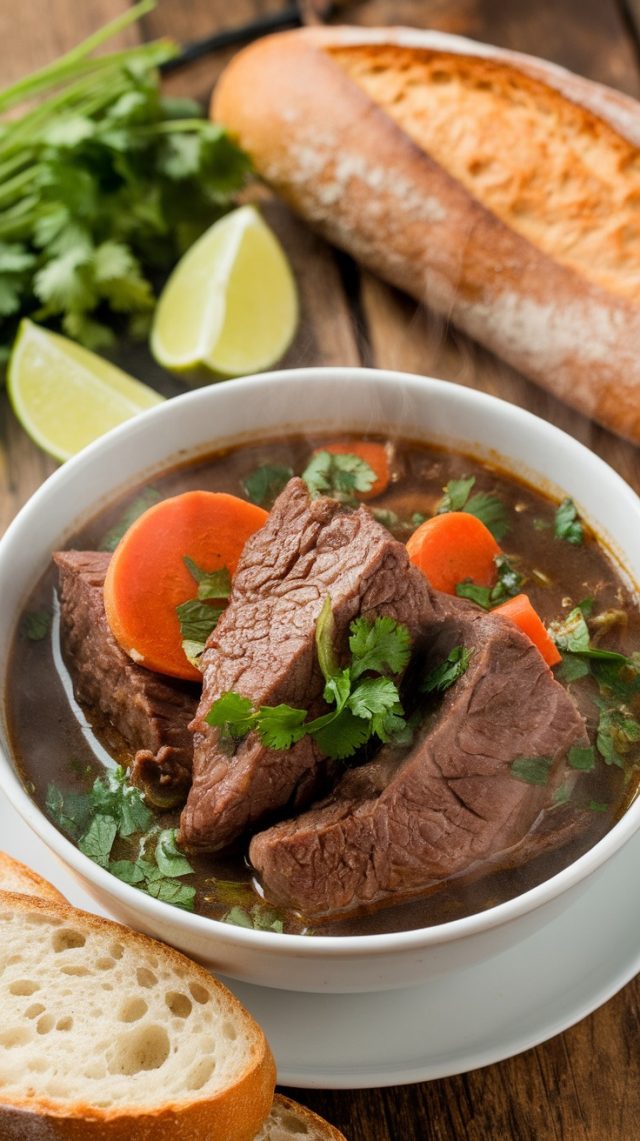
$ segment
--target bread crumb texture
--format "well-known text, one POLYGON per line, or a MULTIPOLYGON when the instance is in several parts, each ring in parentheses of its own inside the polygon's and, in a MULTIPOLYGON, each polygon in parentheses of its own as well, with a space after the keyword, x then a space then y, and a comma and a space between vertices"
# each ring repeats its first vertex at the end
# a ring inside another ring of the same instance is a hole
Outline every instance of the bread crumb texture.
POLYGON ((133 1104, 142 1112, 158 1106, 209 1097, 241 1077, 253 1060, 256 1044, 242 1008, 201 970, 163 947, 154 955, 154 944, 127 931, 120 941, 115 923, 94 931, 90 918, 72 912, 54 917, 35 909, 14 910, 3 904, 0 913, 0 1100, 43 1100, 62 1113, 65 1106, 81 1103, 103 1111, 133 1104))
POLYGON ((544 83, 501 62, 398 45, 356 44, 325 49, 372 101, 388 114, 408 137, 460 182, 471 195, 513 230, 566 267, 577 271, 592 283, 633 300, 640 299, 640 151, 603 120, 544 83))

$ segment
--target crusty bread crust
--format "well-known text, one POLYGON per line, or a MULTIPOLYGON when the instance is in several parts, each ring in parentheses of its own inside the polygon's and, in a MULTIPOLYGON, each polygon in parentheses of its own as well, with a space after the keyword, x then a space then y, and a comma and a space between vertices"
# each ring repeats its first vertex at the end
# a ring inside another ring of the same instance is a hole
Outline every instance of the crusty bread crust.
POLYGON ((66 902, 64 896, 47 880, 19 861, 0 850, 0 890, 19 893, 60 902, 66 902))
MULTIPOLYGON (((553 234, 540 244, 503 220, 479 193, 474 193, 402 128, 391 103, 377 102, 349 68, 349 52, 368 55, 371 76, 378 66, 389 68, 389 44, 417 71, 426 57, 462 58, 470 69, 486 70, 488 60, 513 82, 515 98, 522 83, 544 84, 546 99, 556 103, 559 118, 568 112, 581 118, 585 138, 603 126, 616 133, 622 149, 640 145, 640 106, 634 100, 540 60, 443 34, 400 29, 309 28, 267 38, 238 53, 221 77, 212 100, 212 115, 236 136, 266 180, 322 234, 386 279, 449 319, 485 346, 563 400, 620 435, 640 443, 640 299, 615 281, 615 264, 608 285, 553 254, 553 234)), ((640 207, 631 191, 624 200, 630 214, 635 211, 640 234, 640 207)), ((621 169, 611 177, 633 184, 636 172, 621 169)), ((495 146, 500 148, 500 122, 495 123, 495 146)), ((598 224, 598 201, 593 203, 594 227, 598 224)), ((542 195, 554 194, 552 178, 542 195)))
POLYGON ((274 1098, 272 1109, 269 1117, 256 1137, 254 1141, 346 1141, 344 1135, 333 1126, 307 1108, 277 1092, 274 1098))
MULTIPOLYGON (((67 904, 0 891, 0 992, 17 967, 2 960, 2 947, 11 923, 24 922, 25 932, 43 927, 55 937, 55 932, 68 926, 94 940, 105 953, 117 942, 142 965, 151 960, 214 995, 226 1021, 241 1032, 247 1056, 232 1082, 215 1090, 185 1088, 183 1096, 168 1097, 156 1104, 118 1104, 105 1108, 88 1100, 48 1096, 38 1088, 37 1072, 24 1072, 24 1089, 18 1094, 0 1088, 0 1136, 5 1141, 37 1141, 53 1138, 76 1141, 165 1141, 170 1137, 176 1141, 230 1141, 251 1141, 269 1113, 275 1085, 275 1065, 263 1032, 235 997, 205 970, 174 949, 109 920, 76 909, 67 904)), ((70 991, 69 1004, 75 1018, 91 1020, 91 1014, 78 1008, 73 989, 74 971, 64 976, 70 991)), ((24 1030, 31 1015, 25 1012, 24 1023, 8 1026, 7 1001, 3 1005, 3 1034, 24 1030)), ((64 1034, 58 1048, 64 1053, 64 1034)), ((220 1027, 211 1025, 212 1036, 220 1027)), ((64 1060, 60 1067, 64 1078, 64 1060)))

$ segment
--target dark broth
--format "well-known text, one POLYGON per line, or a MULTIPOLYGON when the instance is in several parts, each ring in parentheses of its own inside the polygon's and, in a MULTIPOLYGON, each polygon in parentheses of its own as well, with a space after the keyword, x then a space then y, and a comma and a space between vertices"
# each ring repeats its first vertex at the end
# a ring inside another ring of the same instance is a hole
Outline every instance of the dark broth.
MULTIPOLYGON (((628 655, 640 649, 640 618, 637 605, 608 556, 589 533, 578 546, 554 537, 555 503, 503 473, 465 457, 406 442, 396 444, 392 481, 387 491, 368 505, 376 510, 395 514, 384 519, 399 540, 406 541, 414 514, 432 515, 448 481, 474 475, 474 491, 499 496, 508 512, 510 531, 501 544, 525 579, 523 587, 545 623, 561 619, 584 598, 593 598, 593 615, 624 610, 625 620, 613 623, 600 645, 628 655)), ((15 637, 7 698, 13 747, 25 784, 43 810, 51 785, 67 794, 84 793, 114 760, 126 766, 132 758, 123 741, 105 725, 92 725, 90 712, 80 710, 73 700, 69 680, 61 660, 55 619, 49 636, 35 641, 24 636, 24 621, 15 637)), ((599 757, 593 772, 581 773, 570 802, 552 811, 568 814, 576 807, 592 809, 588 825, 569 843, 520 867, 484 874, 487 868, 415 901, 320 926, 321 934, 360 934, 429 926, 462 917, 512 898, 559 871, 605 834, 635 794, 638 746, 631 744, 623 767, 599 757)), ((153 486, 162 498, 194 487, 243 495, 244 479, 261 464, 287 465, 300 474, 318 440, 291 438, 224 451, 153 480, 153 486)), ((243 847, 226 855, 193 858, 197 912, 216 918, 227 918, 234 901, 246 914, 251 901, 258 902, 243 847)), ((96 549, 140 489, 96 516, 68 545, 80 549, 96 549)), ((597 738, 596 682, 588 676, 569 683, 573 696, 586 716, 591 740, 597 738)), ((25 609, 30 613, 52 609, 56 581, 52 568, 38 585, 25 609)), ((283 915, 284 931, 307 932, 304 917, 283 915)), ((158 817, 162 827, 176 827, 178 812, 158 817)), ((634 719, 638 709, 625 712, 634 719)))

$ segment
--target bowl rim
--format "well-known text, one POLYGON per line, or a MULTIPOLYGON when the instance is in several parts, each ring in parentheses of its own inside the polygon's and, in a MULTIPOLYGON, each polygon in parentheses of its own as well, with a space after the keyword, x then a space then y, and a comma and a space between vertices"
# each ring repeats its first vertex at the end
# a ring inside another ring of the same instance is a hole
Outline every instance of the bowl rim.
MULTIPOLYGON (((27 793, 9 756, 0 745, 0 782, 10 802, 29 826, 72 871, 157 927, 163 921, 201 939, 271 952, 276 951, 311 959, 319 954, 334 961, 365 954, 374 956, 399 951, 417 951, 495 930, 560 897, 597 870, 630 839, 640 825, 640 798, 636 798, 617 822, 599 841, 564 869, 534 887, 491 908, 441 924, 404 931, 356 935, 289 934, 238 927, 166 904, 127 884, 93 862, 59 831, 27 793)), ((114 428, 53 472, 23 505, 0 539, 0 569, 10 549, 37 514, 97 461, 104 460, 151 427, 170 418, 177 407, 215 403, 218 393, 236 392, 238 400, 248 396, 259 386, 307 383, 337 377, 341 382, 365 386, 401 383, 438 398, 492 412, 524 427, 547 435, 550 444, 559 443, 592 469, 594 477, 606 475, 640 518, 640 498, 611 466, 571 435, 533 413, 492 394, 433 377, 387 369, 332 366, 316 366, 271 371, 184 392, 114 428)), ((215 430, 215 445, 225 446, 238 438, 238 433, 226 437, 215 430)), ((146 468, 127 481, 131 486, 145 478, 146 468)), ((158 472, 172 464, 170 458, 152 467, 158 472)), ((103 498, 105 504, 119 495, 120 487, 103 498)), ((182 463, 189 460, 178 449, 182 463)), ((428 441, 428 431, 418 435, 428 441)), ((3 708, 6 680, 3 676, 3 708)))

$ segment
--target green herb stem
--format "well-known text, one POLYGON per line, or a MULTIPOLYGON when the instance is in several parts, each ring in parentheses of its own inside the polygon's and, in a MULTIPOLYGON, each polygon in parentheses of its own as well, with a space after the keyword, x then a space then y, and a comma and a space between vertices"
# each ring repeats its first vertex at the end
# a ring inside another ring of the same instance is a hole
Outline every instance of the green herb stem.
MULTIPOLYGON (((68 73, 77 74, 79 67, 87 57, 106 42, 149 13, 155 8, 156 0, 140 0, 140 2, 100 28, 62 56, 29 75, 22 78, 0 92, 0 113, 22 101, 42 93, 63 81, 68 73)), ((90 66, 95 67, 98 61, 91 61, 90 66)), ((128 49, 130 53, 139 49, 128 49)))

